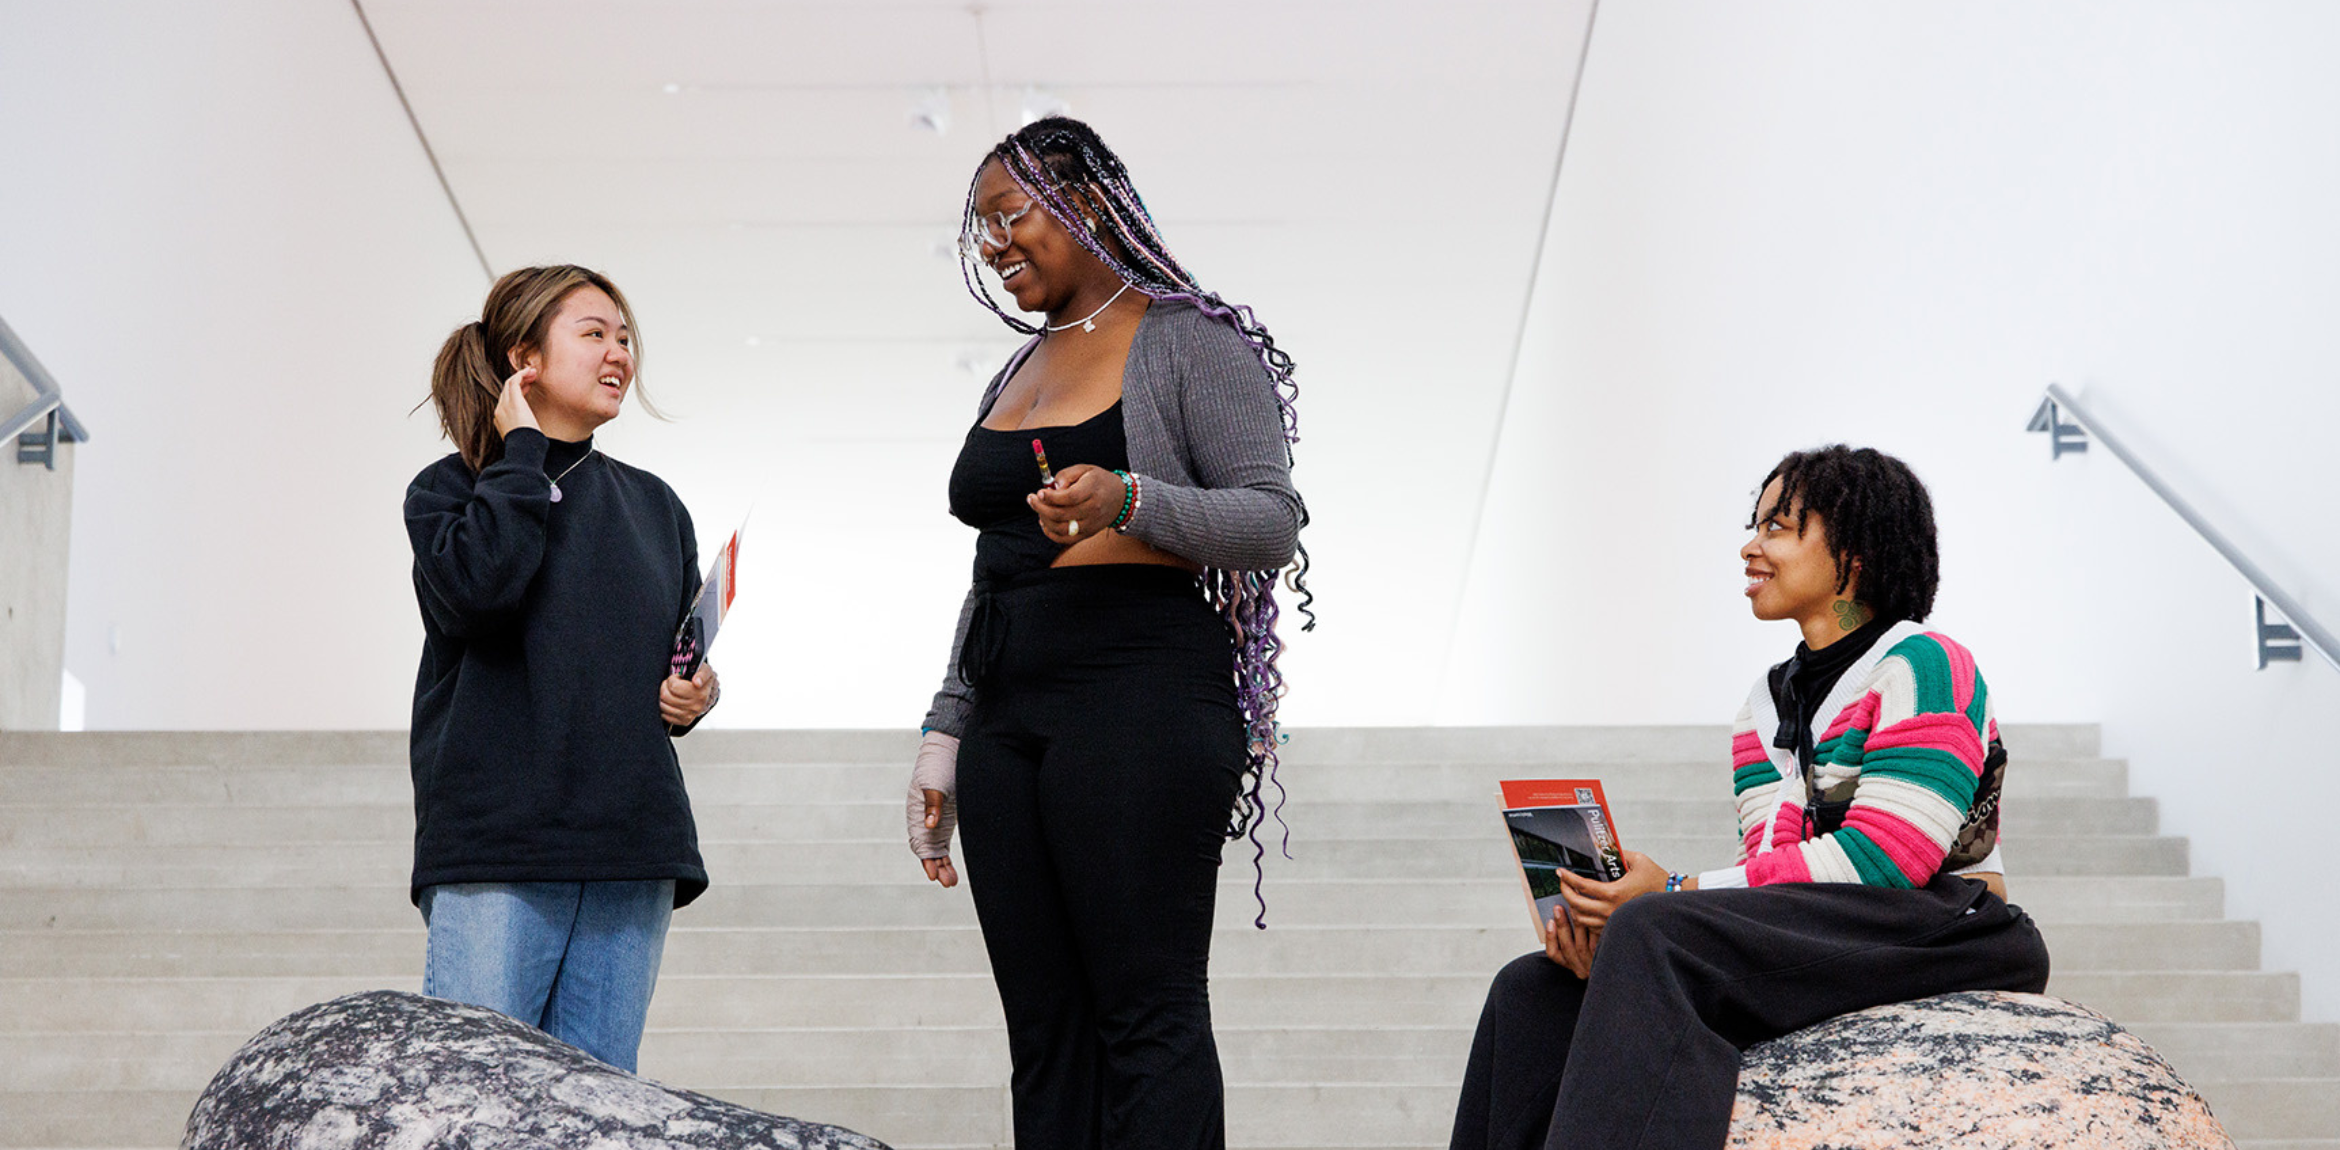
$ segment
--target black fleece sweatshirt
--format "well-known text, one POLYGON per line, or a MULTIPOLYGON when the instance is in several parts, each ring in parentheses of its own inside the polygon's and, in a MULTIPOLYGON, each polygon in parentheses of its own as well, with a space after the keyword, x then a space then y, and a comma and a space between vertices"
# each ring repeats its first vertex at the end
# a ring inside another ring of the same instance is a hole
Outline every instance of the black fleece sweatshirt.
POLYGON ((411 765, 417 816, 411 898, 427 886, 447 883, 675 879, 677 907, 691 902, 707 885, 685 786, 657 700, 676 633, 697 583, 695 535, 689 515, 672 489, 652 474, 592 452, 592 442, 560 443, 528 428, 507 436, 504 457, 475 475, 453 454, 423 470, 407 489, 404 514, 415 557, 414 582, 426 633, 411 723, 411 765), (556 474, 563 499, 549 498, 556 474))

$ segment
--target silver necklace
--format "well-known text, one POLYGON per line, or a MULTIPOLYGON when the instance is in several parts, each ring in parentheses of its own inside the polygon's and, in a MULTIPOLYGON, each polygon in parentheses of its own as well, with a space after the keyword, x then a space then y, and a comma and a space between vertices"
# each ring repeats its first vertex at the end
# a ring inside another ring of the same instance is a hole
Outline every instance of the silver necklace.
POLYGON ((563 493, 559 485, 559 481, 598 453, 596 449, 588 451, 587 455, 581 458, 567 467, 557 476, 550 476, 550 500, 554 503, 562 502, 563 493))
POLYGON ((1101 306, 1085 318, 1060 325, 1046 325, 1046 330, 1052 333, 1067 330, 1079 325, 1085 332, 1095 332, 1094 319, 1109 307, 1131 288, 1132 284, 1125 282, 1121 288, 1101 306))

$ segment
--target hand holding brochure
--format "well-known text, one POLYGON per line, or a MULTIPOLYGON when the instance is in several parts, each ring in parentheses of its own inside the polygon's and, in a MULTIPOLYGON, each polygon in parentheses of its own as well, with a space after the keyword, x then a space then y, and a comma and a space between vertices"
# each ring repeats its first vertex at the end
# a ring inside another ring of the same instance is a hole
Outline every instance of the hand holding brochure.
POLYGON ((727 544, 719 551, 700 587, 693 609, 678 631, 670 664, 673 675, 687 679, 694 675, 704 661, 736 593, 736 570, 740 531, 736 529, 727 544))
POLYGON ((1503 813, 1539 938, 1561 906, 1559 871, 1568 870, 1598 882, 1610 882, 1622 877, 1626 871, 1601 782, 1589 779, 1501 781, 1503 813))

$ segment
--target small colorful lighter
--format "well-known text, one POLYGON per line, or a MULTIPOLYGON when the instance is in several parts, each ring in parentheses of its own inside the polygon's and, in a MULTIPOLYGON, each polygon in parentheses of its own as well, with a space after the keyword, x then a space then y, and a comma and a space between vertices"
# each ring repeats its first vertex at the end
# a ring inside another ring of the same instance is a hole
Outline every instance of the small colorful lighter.
POLYGON ((1040 473, 1044 487, 1054 487, 1055 481, 1041 439, 1035 437, 1032 441, 1032 448, 1040 473))

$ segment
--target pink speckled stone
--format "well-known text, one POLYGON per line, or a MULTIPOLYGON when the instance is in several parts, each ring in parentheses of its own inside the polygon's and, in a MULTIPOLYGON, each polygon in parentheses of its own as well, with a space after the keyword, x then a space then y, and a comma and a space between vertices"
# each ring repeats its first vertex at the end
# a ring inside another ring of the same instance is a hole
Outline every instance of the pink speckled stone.
POLYGON ((1745 1053, 1728 1146, 1731 1150, 1882 1150, 2056 1148, 2082 1150, 2232 1150, 2232 1143, 2200 1097, 2148 1045, 2093 1011, 2052 997, 2002 992, 1966 992, 1855 1012, 1751 1048, 1745 1053))

